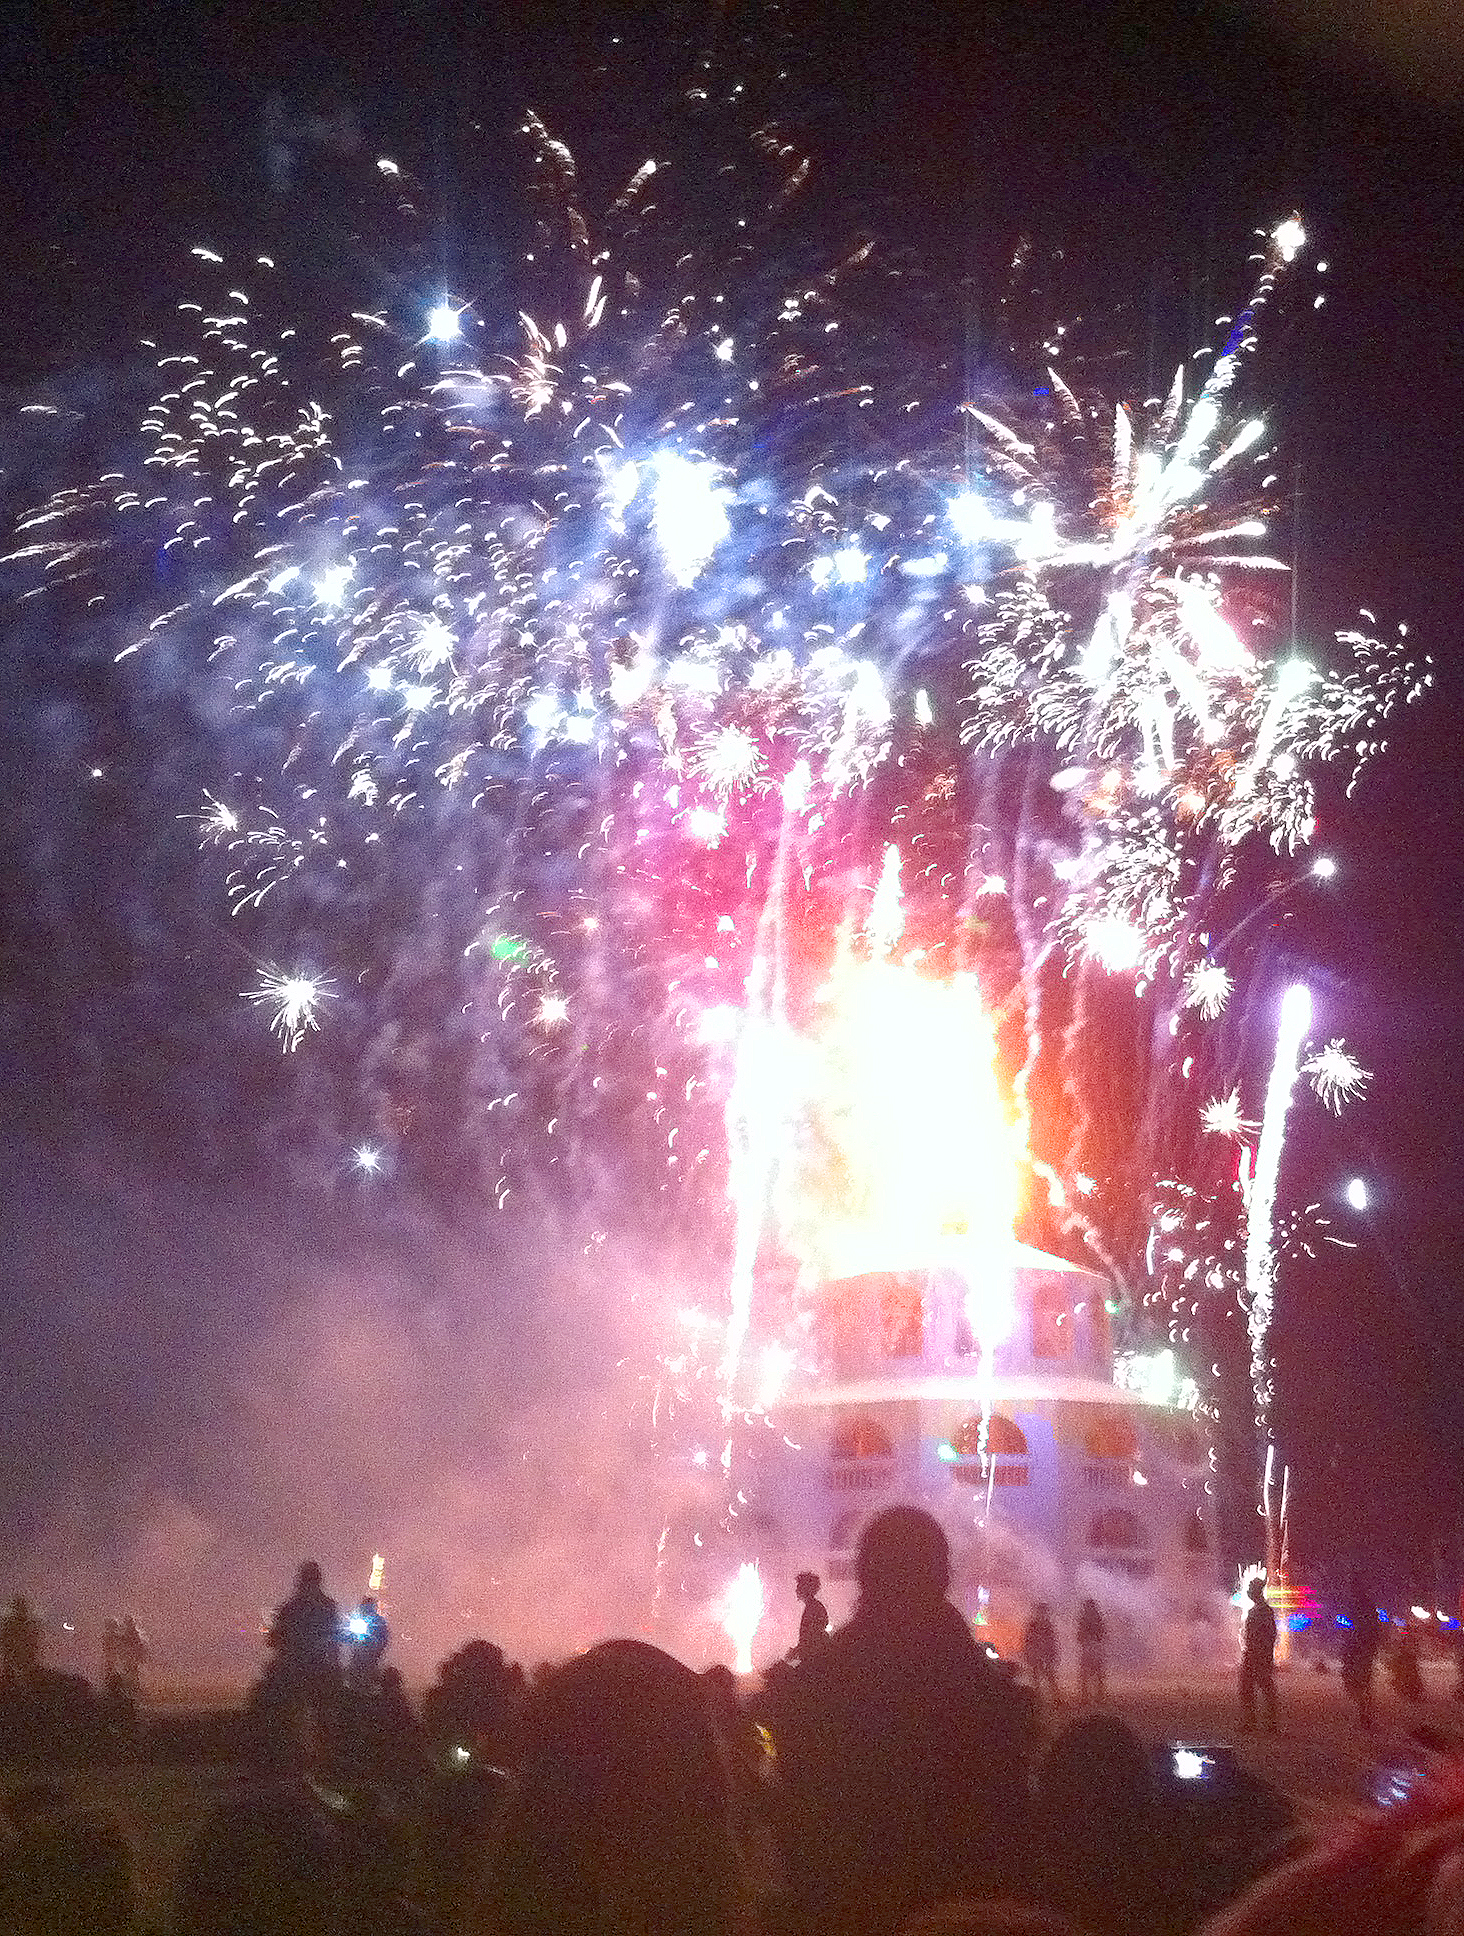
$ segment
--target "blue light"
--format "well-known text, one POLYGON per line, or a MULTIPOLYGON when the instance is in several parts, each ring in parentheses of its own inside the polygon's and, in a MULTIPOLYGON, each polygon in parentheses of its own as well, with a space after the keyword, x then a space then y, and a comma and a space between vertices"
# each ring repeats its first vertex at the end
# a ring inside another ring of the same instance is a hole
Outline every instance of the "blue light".
POLYGON ((1341 1628, 1350 1631, 1353 1629, 1353 1623, 1350 1618, 1343 1614, 1338 1613, 1335 1617, 1335 1624, 1341 1628))
POLYGON ((1311 1616, 1302 1612, 1294 1612, 1287 1617, 1287 1629, 1293 1633, 1299 1633, 1308 1629, 1312 1623, 1311 1616))

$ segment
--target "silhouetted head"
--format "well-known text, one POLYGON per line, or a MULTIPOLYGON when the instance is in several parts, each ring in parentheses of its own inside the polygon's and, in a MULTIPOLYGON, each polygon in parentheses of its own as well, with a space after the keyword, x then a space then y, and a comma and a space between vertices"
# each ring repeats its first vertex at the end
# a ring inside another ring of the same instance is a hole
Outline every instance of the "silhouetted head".
POLYGON ((1266 1583, 1257 1576, 1250 1581, 1247 1590, 1248 1598, 1254 1603, 1259 1603, 1265 1600, 1266 1583))
POLYGON ((801 1571, 796 1575, 795 1588, 796 1598, 806 1602, 818 1594, 821 1585, 820 1576, 810 1571, 801 1571))
POLYGON ((1073 1722, 1053 1741, 1037 1773, 1037 1791, 1042 1814, 1050 1825, 1062 1824, 1076 1832, 1119 1833, 1122 1827, 1148 1815, 1152 1793, 1152 1772, 1149 1755, 1140 1739, 1126 1723, 1111 1715, 1089 1715, 1073 1722))
POLYGON ((729 1772, 699 1676, 657 1648, 635 1640, 605 1642, 552 1673, 534 1693, 522 1721, 517 1784, 506 1802, 488 1861, 478 1913, 463 1927, 497 1936, 592 1936, 633 1929, 641 1936, 727 1936, 737 1910, 739 1865, 731 1821, 729 1772))
POLYGON ((322 1572, 319 1563, 308 1559, 299 1566, 296 1583, 296 1591, 319 1591, 322 1587, 322 1572))
POLYGON ((918 1611, 944 1601, 950 1582, 950 1549, 945 1533, 933 1517, 919 1508, 899 1504, 881 1511, 868 1523, 859 1539, 856 1556, 856 1576, 863 1606, 889 1610, 918 1611))

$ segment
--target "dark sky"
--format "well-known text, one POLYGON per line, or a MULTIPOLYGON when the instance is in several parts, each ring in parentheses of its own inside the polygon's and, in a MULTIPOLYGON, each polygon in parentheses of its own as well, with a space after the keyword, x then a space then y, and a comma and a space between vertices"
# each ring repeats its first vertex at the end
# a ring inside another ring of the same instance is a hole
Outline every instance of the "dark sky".
MULTIPOLYGON (((1209 319, 1236 306, 1251 232, 1298 207, 1329 272, 1330 302, 1282 359, 1280 408, 1303 471, 1302 631, 1330 632, 1367 603, 1385 623, 1405 619, 1440 673, 1435 697, 1399 722, 1392 752, 1367 773, 1334 848, 1342 870, 1329 902, 1300 917, 1290 946, 1318 967, 1336 1024, 1378 1074, 1371 1097, 1336 1124, 1315 1120, 1297 1160, 1326 1201, 1355 1170, 1376 1181, 1357 1252, 1334 1254, 1283 1310, 1282 1409, 1301 1453, 1301 1495, 1321 1545, 1335 1527, 1331 1501, 1357 1486, 1392 1509, 1411 1479, 1464 1453, 1464 1218, 1455 1124, 1463 1031, 1456 914, 1464 881, 1457 718, 1464 363, 1459 347, 1464 255, 1464 40, 1447 9, 1411 10, 1408 34, 1380 7, 932 5, 787 7, 776 20, 799 81, 800 119, 823 174, 823 206, 857 212, 973 269, 969 330, 977 341, 992 319, 981 280, 1023 230, 1046 261, 1054 307, 1128 309, 1135 345, 1159 362, 1207 342, 1209 319)), ((638 159, 637 103, 680 72, 683 49, 704 32, 741 33, 752 16, 685 6, 413 5, 44 7, 22 0, 4 11, 0 122, 7 129, 5 261, 0 266, 0 383, 13 401, 40 377, 121 363, 153 296, 155 265, 201 234, 227 227, 260 191, 257 134, 266 92, 336 78, 353 94, 372 145, 403 154, 459 204, 459 232, 444 239, 465 260, 509 179, 458 180, 453 126, 464 110, 505 131, 524 102, 538 103, 608 183, 638 159), (625 77, 622 113, 589 105, 596 69, 609 59, 625 77)), ((85 1218, 96 1176, 75 1187, 27 1150, 16 1159, 10 1280, 17 1300, 35 1295, 36 1255, 26 1216, 85 1218)), ((149 1430, 149 1398, 133 1393, 116 1419, 78 1435, 97 1462, 149 1430)), ((105 1287, 90 1288, 45 1349, 107 1326, 105 1287)), ((1408 1522, 1412 1552, 1448 1527, 1420 1510, 1408 1522)), ((25 1417, 39 1418, 38 1373, 11 1360, 11 1379, 30 1378, 25 1417)), ((105 1242, 125 1248, 132 1225, 113 1214, 105 1242)), ((178 1370, 167 1354, 150 1375, 164 1387, 178 1370)))

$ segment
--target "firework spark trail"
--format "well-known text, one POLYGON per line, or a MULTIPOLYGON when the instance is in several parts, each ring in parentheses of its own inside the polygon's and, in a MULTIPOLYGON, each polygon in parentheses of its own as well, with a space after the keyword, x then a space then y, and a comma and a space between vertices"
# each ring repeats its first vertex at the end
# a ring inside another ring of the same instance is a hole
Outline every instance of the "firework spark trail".
POLYGON ((1311 1025, 1312 1001, 1307 986, 1297 983, 1286 990, 1281 1005, 1274 1058, 1268 1084, 1246 1217, 1245 1280, 1252 1383, 1256 1401, 1258 1426, 1269 1445, 1274 1388, 1274 1369, 1269 1351, 1277 1271, 1274 1237, 1275 1208, 1287 1119, 1300 1066, 1301 1052, 1311 1025))
MULTIPOLYGON (((315 1077, 324 1136, 421 1180, 447 1151, 501 1205, 519 1193, 605 1205, 724 1244, 729 1150, 732 1209, 729 1371, 748 1337, 759 1254, 800 1219, 779 1197, 801 1053, 816 1032, 817 999, 891 850, 906 868, 907 929, 884 952, 937 983, 969 967, 994 1011, 1020 1013, 1028 1038, 1015 1093, 1034 1167, 1074 1228, 1122 1274, 1155 1235, 1158 1152, 1200 1150, 1213 1025, 1247 972, 1238 852, 1269 843, 1282 867, 1312 839, 1316 771, 1380 753, 1389 715, 1429 683, 1397 642, 1354 631, 1304 665, 1289 654, 1265 597, 1275 435, 1249 394, 1260 320, 1302 238, 1292 223, 1266 237, 1253 293, 1200 391, 1138 404, 1090 392, 1076 353, 1043 396, 960 399, 902 326, 907 280, 865 241, 813 268, 795 225, 806 160, 762 125, 708 198, 675 213, 675 171, 646 163, 597 226, 581 207, 574 159, 532 115, 525 124, 542 205, 514 343, 421 271, 421 301, 348 300, 324 329, 291 314, 287 268, 197 252, 198 287, 155 343, 160 379, 128 459, 86 488, 67 486, 23 520, 11 562, 90 651, 105 643, 121 691, 176 695, 199 725, 196 758, 159 739, 157 797, 194 820, 256 959, 323 961, 338 1052, 315 1077), (1003 885, 989 892, 961 787, 974 770, 1019 804, 991 820, 1003 885), (1132 1093, 1114 1079, 1104 988, 1133 980, 1132 1093)), ((325 980, 275 975, 252 995, 290 1048, 320 1025, 325 980)), ((1358 1091, 1362 1072, 1332 1043, 1311 1072, 1326 1101, 1358 1091)), ((391 175, 391 222, 421 190, 391 175)))

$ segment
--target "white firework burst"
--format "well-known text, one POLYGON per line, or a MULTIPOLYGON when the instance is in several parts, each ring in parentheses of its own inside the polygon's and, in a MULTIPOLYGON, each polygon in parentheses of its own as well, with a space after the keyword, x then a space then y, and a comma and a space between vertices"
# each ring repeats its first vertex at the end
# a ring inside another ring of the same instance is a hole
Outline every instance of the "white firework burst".
POLYGON ((1210 1100, 1201 1111, 1201 1124, 1206 1133, 1229 1136, 1241 1141, 1254 1136, 1259 1127, 1258 1123, 1244 1117, 1241 1107, 1239 1088, 1234 1088, 1226 1096, 1210 1100))
POLYGON ((270 1027, 280 1038, 287 1052, 295 1050, 309 1033, 320 1028, 320 1007, 323 1001, 334 998, 327 976, 285 972, 271 964, 261 969, 257 987, 246 992, 246 1000, 271 1010, 270 1027))
POLYGON ((1341 1038, 1335 1038, 1302 1066, 1322 1104, 1339 1114, 1344 1103, 1359 1098, 1365 1091, 1372 1076, 1350 1052, 1341 1038))
POLYGON ((1233 988, 1233 978, 1228 970, 1218 963, 1205 962, 1191 969, 1185 977, 1185 1006, 1197 1011, 1203 1021, 1216 1020, 1223 1012, 1233 988))

